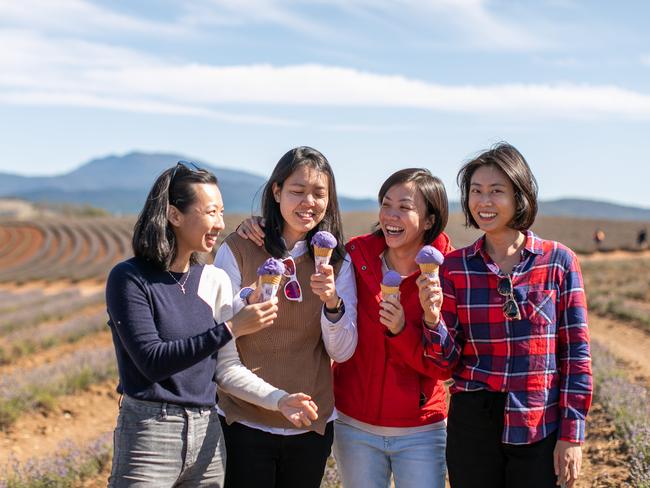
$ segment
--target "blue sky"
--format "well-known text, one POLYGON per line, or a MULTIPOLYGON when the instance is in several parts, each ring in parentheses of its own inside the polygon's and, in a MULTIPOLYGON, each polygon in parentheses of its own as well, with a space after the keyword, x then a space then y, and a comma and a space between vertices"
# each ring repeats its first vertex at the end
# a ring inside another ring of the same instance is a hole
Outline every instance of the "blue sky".
POLYGON ((0 0, 0 171, 34 175, 63 173, 94 157, 139 150, 176 152, 212 163, 268 175, 278 158, 293 145, 310 145, 322 151, 332 163, 341 194, 374 197, 383 180, 394 170, 409 166, 425 166, 444 180, 451 198, 457 198, 455 175, 463 161, 499 140, 508 140, 523 152, 537 177, 542 199, 566 196, 588 197, 650 207, 650 85, 649 1, 510 0, 186 0, 182 1, 0 0))

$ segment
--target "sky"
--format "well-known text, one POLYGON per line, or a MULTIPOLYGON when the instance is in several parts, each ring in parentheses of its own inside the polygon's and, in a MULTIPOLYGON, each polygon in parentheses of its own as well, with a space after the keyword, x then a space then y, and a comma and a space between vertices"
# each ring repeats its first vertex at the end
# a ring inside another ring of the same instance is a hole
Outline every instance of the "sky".
POLYGON ((173 152, 214 164, 267 176, 279 158, 290 148, 306 144, 322 151, 334 167, 339 194, 374 198, 383 181, 393 172, 403 167, 426 167, 443 179, 451 199, 457 199, 456 174, 463 162, 502 139, 522 151, 537 178, 542 199, 579 196, 650 208, 650 34, 647 28, 650 2, 590 0, 138 0, 0 0, 0 171, 28 175, 52 175, 69 171, 94 158, 134 151, 173 152))

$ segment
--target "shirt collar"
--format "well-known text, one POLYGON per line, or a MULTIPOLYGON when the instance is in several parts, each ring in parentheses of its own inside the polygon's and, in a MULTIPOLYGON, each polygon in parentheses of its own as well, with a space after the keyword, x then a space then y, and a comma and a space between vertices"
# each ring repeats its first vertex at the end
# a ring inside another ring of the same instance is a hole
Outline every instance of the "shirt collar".
MULTIPOLYGON (((540 255, 543 254, 542 244, 542 240, 535 234, 530 229, 525 232, 525 243, 522 251, 532 254, 540 255)), ((468 247, 467 258, 470 259, 474 257, 484 249, 485 241, 485 234, 468 247)))

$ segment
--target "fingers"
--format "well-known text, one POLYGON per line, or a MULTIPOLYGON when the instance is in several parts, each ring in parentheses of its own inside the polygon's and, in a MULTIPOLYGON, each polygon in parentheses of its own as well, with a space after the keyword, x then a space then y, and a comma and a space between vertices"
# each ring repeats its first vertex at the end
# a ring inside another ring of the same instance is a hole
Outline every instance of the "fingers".
POLYGON ((264 244, 264 238, 265 234, 258 222, 263 219, 259 217, 252 217, 245 220, 237 227, 236 231, 238 235, 245 239, 250 239, 256 244, 260 246, 264 244))

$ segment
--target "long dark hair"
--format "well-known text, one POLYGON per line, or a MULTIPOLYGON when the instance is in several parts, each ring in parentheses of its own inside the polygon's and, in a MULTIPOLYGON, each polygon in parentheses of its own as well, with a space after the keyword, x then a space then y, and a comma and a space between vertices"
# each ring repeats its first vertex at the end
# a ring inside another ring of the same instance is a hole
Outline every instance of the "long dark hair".
MULTIPOLYGON (((379 191, 378 198, 380 207, 388 190, 395 185, 414 182, 417 189, 423 197, 426 207, 427 217, 434 216, 434 222, 431 228, 426 230, 423 235, 423 243, 431 243, 442 233, 446 226, 448 221, 448 200, 446 190, 443 182, 437 177, 432 175, 429 170, 422 168, 405 168, 394 173, 385 180, 379 191)), ((378 235, 383 237, 383 232, 380 227, 374 232, 378 235)))
MULTIPOLYGON (((132 247, 135 256, 146 260, 162 270, 168 271, 177 254, 176 238, 168 219, 168 208, 171 204, 183 213, 196 201, 196 195, 193 184, 218 184, 216 176, 209 171, 197 168, 193 169, 180 161, 176 166, 165 170, 155 181, 147 197, 134 228, 132 247)), ((189 264, 198 264, 196 253, 192 253, 189 264)))
MULTIPOLYGON (((262 197, 262 214, 266 221, 264 245, 267 252, 278 259, 287 255, 287 251, 282 235, 285 223, 281 214, 280 205, 275 199, 273 191, 274 184, 281 188, 287 178, 302 166, 307 166, 326 175, 328 179, 328 205, 323 218, 316 227, 308 232, 306 238, 308 244, 315 233, 322 230, 332 233, 336 238, 338 243, 332 255, 331 264, 336 264, 344 255, 344 241, 334 175, 329 163, 323 154, 310 147, 302 146, 290 150, 281 157, 264 187, 262 197)), ((313 258, 313 248, 309 244, 309 255, 313 258)))
POLYGON ((490 149, 483 152, 463 165, 457 176, 457 180, 461 193, 461 204, 467 227, 480 228, 473 217, 469 205, 469 198, 472 176, 477 169, 484 166, 494 166, 503 172, 510 181, 514 189, 515 207, 515 214, 508 226, 520 231, 529 229, 533 225, 538 209, 537 195, 538 191, 537 182, 524 156, 513 146, 505 142, 500 142, 490 149))

